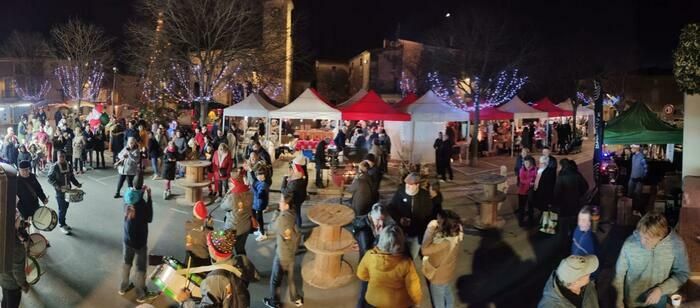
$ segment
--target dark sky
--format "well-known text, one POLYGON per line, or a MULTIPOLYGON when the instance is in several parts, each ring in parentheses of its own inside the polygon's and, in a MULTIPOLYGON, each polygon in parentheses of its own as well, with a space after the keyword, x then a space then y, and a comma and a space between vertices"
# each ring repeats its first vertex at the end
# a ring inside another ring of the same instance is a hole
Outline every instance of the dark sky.
MULTIPOLYGON (((589 1, 567 0, 554 1, 534 0, 526 1, 514 0, 515 6, 507 13, 533 23, 532 29, 537 29, 540 42, 547 48, 554 48, 559 38, 573 36, 577 18, 596 19, 587 14, 602 12, 592 35, 607 40, 633 41, 638 45, 640 52, 640 67, 670 67, 672 49, 676 46, 680 27, 688 21, 700 21, 700 1, 696 0, 595 0, 589 1), (615 37, 615 20, 624 20, 628 29, 624 38, 615 37), (605 28, 609 24, 612 29, 605 28)), ((346 59, 366 49, 381 46, 382 39, 395 36, 399 23, 401 37, 410 38, 420 37, 422 31, 444 21, 445 12, 453 12, 457 4, 468 5, 482 1, 454 0, 295 0, 295 13, 299 18, 298 38, 310 53, 310 58, 346 59)), ((130 18, 135 0, 0 0, 0 41, 14 29, 48 34, 50 27, 76 17, 102 26, 108 34, 117 38, 116 47, 120 46, 119 39, 123 38, 123 26, 130 18)))

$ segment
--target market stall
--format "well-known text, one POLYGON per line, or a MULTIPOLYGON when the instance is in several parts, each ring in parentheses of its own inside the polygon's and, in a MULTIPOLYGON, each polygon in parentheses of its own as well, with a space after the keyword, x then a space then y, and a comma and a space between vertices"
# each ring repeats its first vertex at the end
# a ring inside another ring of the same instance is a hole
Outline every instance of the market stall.
MULTIPOLYGON (((265 141, 279 140, 278 132, 272 130, 269 116, 269 112, 277 109, 276 107, 269 103, 260 95, 256 93, 252 93, 242 101, 234 105, 228 107, 223 110, 223 121, 228 117, 241 117, 245 119, 249 117, 263 119, 267 128, 265 131, 265 141)), ((250 142, 253 135, 258 132, 258 127, 254 125, 247 127, 244 132, 244 139, 239 145, 238 151, 244 150, 247 146, 246 142, 250 142)))
MULTIPOLYGON (((510 122, 514 117, 513 113, 502 111, 494 107, 486 107, 479 110, 479 121, 485 123, 484 132, 480 130, 477 136, 481 146, 481 142, 485 141, 487 151, 492 152, 496 149, 508 149, 512 150, 513 136, 512 124, 510 122), (493 123, 498 124, 499 129, 494 129, 493 123), (478 137, 483 134, 483 138, 478 137), (505 128, 505 132, 501 128, 505 128)), ((475 113, 471 112, 470 115, 470 121, 475 122, 475 113)))
POLYGON ((397 109, 398 110, 400 110, 415 102, 419 97, 415 94, 411 92, 412 93, 409 93, 394 105, 393 107, 397 109))
POLYGON ((299 97, 284 107, 270 112, 269 117, 275 119, 296 121, 285 125, 279 125, 279 145, 285 147, 292 149, 299 150, 309 149, 313 150, 319 141, 324 138, 328 138, 333 139, 334 135, 333 127, 337 127, 337 123, 333 124, 341 119, 341 112, 332 107, 321 98, 313 89, 309 88, 304 91, 299 97), (283 126, 289 125, 287 132, 283 133, 283 126))
MULTIPOLYGON (((588 106, 579 105, 576 109, 577 125, 580 125, 584 128, 580 130, 583 131, 585 136, 594 136, 594 125, 592 125, 594 122, 594 110, 588 107, 593 105, 592 104, 588 106), (586 123, 589 125, 584 125, 586 123)), ((564 110, 572 111, 573 116, 573 105, 570 99, 567 98, 566 100, 557 104, 557 108, 558 107, 564 110)))
MULTIPOLYGON (((522 126, 522 119, 545 119, 549 117, 548 113, 534 108, 530 106, 525 103, 517 96, 516 96, 508 102, 501 106, 496 109, 503 111, 509 112, 513 114, 514 124, 512 128, 513 132, 513 139, 515 139, 516 131, 522 131, 515 126, 522 126)), ((515 152, 515 141, 512 144, 512 153, 515 152)))
POLYGON ((550 118, 555 117, 568 117, 573 116, 573 112, 569 110, 565 110, 554 105, 548 97, 544 97, 533 104, 532 108, 533 107, 538 110, 546 112, 550 118))
POLYGON ((411 122, 387 122, 385 126, 387 133, 394 144, 391 149, 391 157, 422 164, 435 162, 433 143, 437 137, 439 132, 444 132, 448 122, 460 122, 469 120, 469 112, 457 108, 442 100, 433 91, 429 91, 413 103, 399 110, 405 112, 411 115, 411 122))

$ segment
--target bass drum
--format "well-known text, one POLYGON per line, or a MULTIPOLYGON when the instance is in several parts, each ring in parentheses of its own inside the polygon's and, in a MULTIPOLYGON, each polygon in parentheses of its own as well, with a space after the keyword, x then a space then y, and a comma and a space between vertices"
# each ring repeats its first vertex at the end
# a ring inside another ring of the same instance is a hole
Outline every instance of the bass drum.
POLYGON ((73 203, 82 202, 84 198, 85 193, 83 190, 79 189, 71 189, 65 192, 65 201, 71 203, 73 203))
POLYGON ((58 222, 58 216, 56 212, 52 209, 45 206, 38 208, 32 217, 32 223, 35 228, 42 231, 52 231, 56 226, 58 222))
POLYGON ((41 275, 42 275, 41 269, 38 262, 34 257, 28 256, 27 255, 25 266, 25 271, 27 283, 28 283, 32 285, 36 284, 39 280, 41 275))
POLYGON ((29 235, 29 239, 30 237, 28 250, 31 257, 38 258, 44 256, 48 247, 48 242, 46 238, 42 235, 38 233, 33 233, 29 235))

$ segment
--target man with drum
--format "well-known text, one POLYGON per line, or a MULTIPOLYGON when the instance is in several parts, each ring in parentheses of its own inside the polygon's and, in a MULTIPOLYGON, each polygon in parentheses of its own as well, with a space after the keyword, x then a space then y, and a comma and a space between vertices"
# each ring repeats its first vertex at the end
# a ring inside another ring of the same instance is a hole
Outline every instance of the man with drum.
POLYGON ((48 176, 48 182, 55 187, 56 197, 59 209, 58 214, 58 220, 61 231, 68 236, 71 232, 71 227, 67 225, 65 221, 69 203, 66 199, 66 194, 71 188, 71 183, 80 189, 83 186, 77 180, 74 175, 70 164, 66 159, 66 152, 59 150, 57 153, 57 162, 52 166, 48 176))
MULTIPOLYGON (((22 243, 25 239, 26 234, 20 235, 19 229, 15 229, 16 233, 14 244, 14 252, 12 256, 12 262, 11 271, 0 273, 0 286, 2 289, 2 298, 1 307, 6 308, 19 308, 21 299, 22 292, 27 293, 29 290, 29 285, 26 279, 25 267, 26 253, 24 245, 22 243)), ((20 228, 20 226, 15 225, 15 228, 20 228)))
POLYGON ((30 172, 31 165, 30 161, 21 161, 19 164, 19 174, 17 188, 17 198, 18 196, 17 208, 21 215, 25 220, 29 220, 40 206, 39 203, 39 199, 45 206, 48 202, 48 199, 43 190, 35 175, 30 172))

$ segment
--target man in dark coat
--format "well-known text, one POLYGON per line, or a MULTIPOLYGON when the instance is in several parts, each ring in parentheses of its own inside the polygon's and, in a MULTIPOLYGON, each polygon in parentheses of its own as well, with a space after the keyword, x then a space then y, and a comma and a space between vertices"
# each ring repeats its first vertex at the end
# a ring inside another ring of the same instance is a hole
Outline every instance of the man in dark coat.
POLYGON ((542 150, 542 155, 548 157, 549 159, 548 167, 553 168, 555 173, 558 167, 557 160, 553 155, 552 157, 550 148, 545 146, 542 150))
POLYGON ((96 129, 93 136, 94 147, 96 164, 96 169, 106 168, 105 163, 104 155, 105 147, 105 132, 103 126, 99 125, 96 129), (102 167, 100 167, 100 161, 102 161, 102 167))
POLYGON ((440 155, 441 151, 441 147, 443 140, 443 134, 444 133, 440 132, 438 134, 438 138, 435 139, 433 146, 435 153, 435 162, 438 175, 440 175, 444 173, 442 162, 440 155))
POLYGON ((428 191, 420 188, 420 176, 416 173, 411 173, 404 180, 405 184, 400 185, 389 204, 389 212, 394 220, 399 223, 406 235, 412 257, 415 258, 422 242, 422 238, 429 222, 436 218, 437 212, 433 204, 428 191))
POLYGON ((373 202, 378 202, 380 184, 383 177, 383 172, 380 167, 376 163, 376 157, 372 153, 365 155, 365 160, 368 162, 369 168, 367 171, 367 173, 372 181, 372 186, 373 184, 372 190, 376 198, 373 202))
POLYGON ((346 136, 345 129, 346 128, 340 128, 334 139, 334 143, 336 146, 338 150, 338 152, 342 152, 345 147, 346 136))
POLYGON ((586 193, 589 187, 588 183, 578 170, 574 161, 566 159, 561 159, 561 170, 558 175, 554 188, 553 203, 554 207, 559 210, 559 223, 560 229, 568 233, 573 231, 578 214, 584 204, 581 203, 581 199, 586 193))
POLYGON ((552 204, 556 179, 556 170, 549 165, 549 156, 541 156, 539 160, 539 166, 534 186, 534 201, 538 209, 545 210, 552 204))
POLYGON ((316 168, 316 186, 320 188, 324 188, 323 181, 323 170, 325 166, 326 162, 326 156, 325 151, 327 146, 329 142, 329 138, 325 138, 319 142, 315 150, 314 156, 316 168))
POLYGON ((125 143, 124 134, 124 128, 121 123, 117 123, 113 129, 110 134, 111 141, 110 141, 113 160, 113 165, 118 159, 118 155, 124 147, 125 143))
POLYGON ((297 226, 301 228, 302 223, 301 216, 301 207, 306 198, 307 191, 305 186, 309 183, 305 179, 304 167, 298 163, 296 158, 289 170, 289 175, 284 177, 281 188, 282 193, 290 195, 291 199, 290 205, 294 212, 297 226))
POLYGON ((127 127, 125 131, 124 130, 123 140, 123 144, 126 144, 129 138, 130 137, 134 137, 134 139, 138 142, 141 140, 140 136, 138 132, 134 127, 134 123, 132 121, 128 121, 130 122, 127 122, 127 127))
POLYGON ((7 243, 7 245, 14 245, 13 254, 6 257, 11 264, 10 270, 5 272, 0 273, 0 286, 2 289, 2 300, 1 307, 6 308, 19 308, 21 300, 22 292, 27 293, 30 287, 26 280, 26 275, 25 271, 26 263, 26 252, 25 247, 22 242, 27 240, 28 235, 20 230, 12 228, 14 234, 12 242, 7 243))
POLYGON ((66 217, 69 204, 65 198, 65 192, 71 189, 71 183, 81 189, 82 186, 74 176, 72 167, 66 158, 66 153, 60 150, 57 156, 57 161, 51 168, 48 175, 48 180, 49 184, 54 185, 58 207, 58 221, 61 231, 68 236, 71 232, 71 227, 66 224, 66 217))
POLYGON ((373 191, 373 185, 372 180, 368 174, 369 164, 367 161, 362 161, 358 167, 358 172, 352 183, 346 190, 352 194, 351 204, 356 216, 364 215, 368 213, 372 204, 375 202, 375 191, 373 191))
POLYGON ((443 135, 443 139, 439 146, 438 152, 439 150, 438 156, 440 160, 440 164, 442 167, 441 173, 438 174, 441 176, 442 181, 448 181, 447 174, 449 174, 449 181, 453 180, 453 172, 451 166, 451 162, 453 147, 453 143, 447 135, 443 135))
MULTIPOLYGON (((372 207, 371 211, 366 215, 358 216, 352 221, 352 229, 353 235, 358 245, 359 251, 359 259, 361 260, 367 251, 368 251, 375 247, 380 233, 384 228, 386 226, 394 224, 394 222, 385 206, 380 203, 375 203, 372 207)), ((368 283, 365 281, 361 281, 360 295, 358 299, 357 307, 366 307, 365 299, 368 283)))
POLYGON ((48 202, 48 199, 43 190, 35 175, 30 172, 31 163, 28 161, 23 161, 19 163, 19 174, 17 188, 17 198, 18 196, 17 208, 24 219, 27 219, 33 216, 35 212, 39 207, 39 201, 40 199, 45 206, 48 202))

